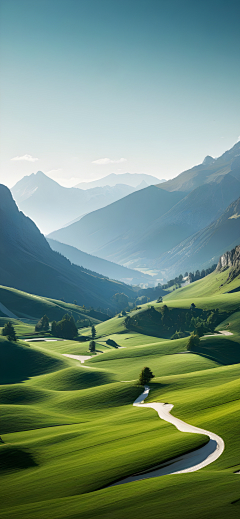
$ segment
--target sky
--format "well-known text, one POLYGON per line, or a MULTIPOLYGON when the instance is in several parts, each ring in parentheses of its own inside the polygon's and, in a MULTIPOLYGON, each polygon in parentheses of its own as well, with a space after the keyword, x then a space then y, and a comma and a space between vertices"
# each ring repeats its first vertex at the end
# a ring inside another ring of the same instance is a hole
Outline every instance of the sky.
POLYGON ((160 178, 172 178, 181 172, 202 162, 206 155, 217 157, 236 143, 240 136, 240 65, 239 61, 240 35, 239 26, 240 4, 238 0, 93 0, 0 0, 1 94, 1 147, 0 182, 12 187, 20 178, 40 170, 63 185, 69 186, 103 177, 111 173, 147 173, 160 178))

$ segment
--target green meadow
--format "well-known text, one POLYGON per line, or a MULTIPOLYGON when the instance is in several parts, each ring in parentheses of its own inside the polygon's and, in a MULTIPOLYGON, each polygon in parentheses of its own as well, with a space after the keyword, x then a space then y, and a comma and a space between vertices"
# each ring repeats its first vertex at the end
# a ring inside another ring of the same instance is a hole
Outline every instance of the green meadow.
MULTIPOLYGON (((62 354, 89 355, 89 341, 24 342, 21 338, 15 344, 0 336, 1 369, 0 374, 1 436, 0 451, 1 519, 94 519, 141 519, 145 517, 171 519, 212 519, 239 518, 240 512, 240 469, 240 291, 229 293, 240 285, 240 278, 227 284, 228 272, 219 273, 214 272, 205 278, 165 296, 163 303, 152 302, 129 314, 131 316, 149 309, 150 305, 158 309, 165 303, 170 308, 188 309, 193 302, 201 310, 217 309, 228 313, 228 317, 216 327, 218 331, 226 330, 233 335, 215 335, 201 338, 197 352, 187 352, 188 337, 175 340, 152 336, 146 327, 146 334, 127 330, 124 317, 118 317, 96 324, 96 353, 83 364, 62 354), (152 408, 133 407, 133 402, 144 390, 138 384, 139 373, 147 365, 154 373, 147 402, 162 402, 174 404, 172 414, 190 424, 218 434, 225 441, 225 451, 215 462, 196 472, 157 477, 115 486, 110 485, 126 477, 149 469, 208 443, 208 436, 180 432, 172 425, 160 419, 152 408), (115 347, 105 343, 109 338, 116 342, 115 347)), ((20 320, 11 319, 19 337, 32 333, 33 321, 21 320, 18 298, 14 306, 20 320)), ((55 312, 59 302, 49 301, 49 311, 55 312)), ((90 327, 80 332, 90 337, 90 327)), ((11 312, 14 305, 14 293, 11 291, 11 308, 11 312)), ((29 300, 28 296, 28 315, 32 316, 29 300)), ((3 304, 9 309, 7 298, 3 304)))

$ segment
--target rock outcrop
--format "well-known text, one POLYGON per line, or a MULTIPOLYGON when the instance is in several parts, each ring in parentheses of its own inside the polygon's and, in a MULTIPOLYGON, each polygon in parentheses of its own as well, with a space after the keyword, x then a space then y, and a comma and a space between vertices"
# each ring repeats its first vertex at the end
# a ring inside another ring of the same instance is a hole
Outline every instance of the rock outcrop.
POLYGON ((230 251, 228 251, 222 255, 219 259, 218 265, 216 270, 219 271, 226 268, 232 267, 237 268, 235 267, 240 267, 240 245, 237 245, 235 248, 230 251))

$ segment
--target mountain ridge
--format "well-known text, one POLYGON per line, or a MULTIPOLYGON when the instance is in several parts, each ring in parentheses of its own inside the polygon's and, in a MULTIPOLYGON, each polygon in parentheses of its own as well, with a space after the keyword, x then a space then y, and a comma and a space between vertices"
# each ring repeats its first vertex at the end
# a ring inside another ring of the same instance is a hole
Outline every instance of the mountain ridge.
POLYGON ((0 188, 0 219, 1 223, 0 232, 1 251, 0 262, 0 285, 12 287, 29 293, 56 299, 63 299, 70 302, 77 300, 78 304, 104 308, 115 308, 115 304, 111 298, 117 292, 123 292, 132 298, 134 290, 128 285, 99 276, 83 268, 71 264, 69 260, 51 249, 46 239, 31 219, 19 211, 9 189, 1 183, 0 188))

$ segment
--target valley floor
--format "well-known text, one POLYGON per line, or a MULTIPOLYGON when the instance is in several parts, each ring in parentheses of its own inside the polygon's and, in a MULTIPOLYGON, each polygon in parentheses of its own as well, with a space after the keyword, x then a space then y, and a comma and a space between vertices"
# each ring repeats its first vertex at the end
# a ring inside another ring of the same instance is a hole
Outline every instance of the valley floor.
MULTIPOLYGON (((82 343, 71 341, 12 343, 1 337, 0 346, 3 369, 0 388, 1 424, 0 464, 1 468, 1 519, 78 519, 100 518, 105 519, 141 519, 145 517, 171 519, 215 519, 238 518, 240 514, 240 442, 239 437, 240 415, 240 292, 225 295, 213 288, 204 296, 209 286, 217 287, 213 273, 209 276, 208 285, 205 279, 166 297, 164 303, 173 308, 188 308, 193 301, 197 308, 217 308, 229 311, 228 318, 217 327, 223 333, 201 338, 199 351, 185 354, 188 338, 169 340, 126 330, 123 317, 117 317, 96 325, 96 355, 88 354, 89 342, 82 343), (211 432, 220 448, 213 451, 215 460, 193 472, 178 473, 184 466, 174 473, 145 479, 146 473, 163 463, 169 472, 173 458, 181 458, 189 463, 193 452, 200 448, 204 453, 209 442, 205 431, 211 432), (137 382, 141 369, 147 365, 155 375, 150 384, 150 391, 143 404, 137 405, 144 399, 141 395, 143 389, 137 382), (196 429, 178 430, 173 422, 190 424, 196 429), (123 484, 123 480, 139 473, 141 477, 137 480, 123 484), (107 339, 113 339, 118 347, 107 346, 107 339), (171 423, 165 421, 166 416, 173 418, 171 423)), ((149 307, 143 305, 139 311, 144 312, 149 307)), ((91 329, 84 329, 83 334, 89 334, 91 329)), ((153 301, 156 308, 160 305, 153 301)))

